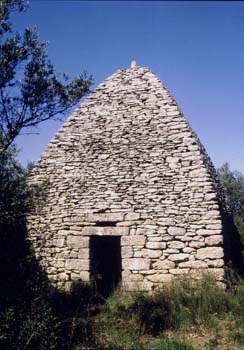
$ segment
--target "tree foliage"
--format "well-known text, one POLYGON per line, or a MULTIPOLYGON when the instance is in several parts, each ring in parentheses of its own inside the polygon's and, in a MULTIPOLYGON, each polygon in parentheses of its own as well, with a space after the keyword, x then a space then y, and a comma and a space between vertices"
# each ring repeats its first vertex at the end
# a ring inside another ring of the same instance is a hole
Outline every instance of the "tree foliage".
POLYGON ((35 30, 30 28, 26 28, 23 34, 13 31, 13 26, 9 20, 11 12, 15 10, 22 12, 26 8, 26 4, 24 0, 1 0, 0 5, 0 151, 3 152, 7 150, 14 140, 24 128, 33 127, 44 121, 64 113, 73 106, 87 93, 92 82, 92 77, 84 73, 72 81, 65 74, 61 75, 57 74, 52 63, 50 62, 46 53, 46 44, 39 41, 38 36, 35 30))
POLYGON ((233 217, 234 221, 244 242, 244 177, 242 173, 238 171, 232 171, 230 168, 228 163, 225 163, 219 168, 217 172, 225 194, 227 208, 229 213, 233 217))

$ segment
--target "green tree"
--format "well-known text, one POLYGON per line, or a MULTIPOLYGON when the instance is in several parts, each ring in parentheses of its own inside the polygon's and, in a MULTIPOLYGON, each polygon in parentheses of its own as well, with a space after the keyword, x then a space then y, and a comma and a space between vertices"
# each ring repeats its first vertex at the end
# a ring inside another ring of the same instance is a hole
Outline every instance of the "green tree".
POLYGON ((33 127, 44 121, 64 113, 79 102, 82 97, 87 93, 92 82, 92 77, 84 73, 72 81, 65 74, 61 75, 57 74, 52 64, 49 60, 46 53, 46 44, 39 41, 38 36, 35 30, 30 28, 26 28, 23 34, 13 31, 13 26, 9 19, 12 11, 16 10, 20 12, 26 10, 26 5, 25 0, 1 0, 0 3, 0 153, 5 152, 24 128, 33 127))
POLYGON ((224 191, 226 200, 227 209, 229 213, 232 217, 239 232, 243 242, 244 242, 244 177, 242 173, 238 171, 232 171, 230 168, 228 163, 224 163, 217 171, 218 175, 224 191))
POLYGON ((84 73, 72 81, 65 75, 58 75, 46 54, 46 44, 40 42, 35 30, 28 28, 21 34, 14 31, 10 18, 13 11, 21 12, 26 9, 26 0, 0 0, 0 291, 0 348, 12 350, 33 349, 61 349, 58 338, 58 331, 59 323, 54 315, 50 301, 50 292, 47 281, 40 267, 31 253, 29 245, 26 239, 25 215, 31 202, 26 185, 29 169, 24 169, 16 159, 17 151, 14 143, 15 139, 24 129, 35 126, 44 121, 65 113, 80 101, 83 96, 88 92, 93 78, 84 73))

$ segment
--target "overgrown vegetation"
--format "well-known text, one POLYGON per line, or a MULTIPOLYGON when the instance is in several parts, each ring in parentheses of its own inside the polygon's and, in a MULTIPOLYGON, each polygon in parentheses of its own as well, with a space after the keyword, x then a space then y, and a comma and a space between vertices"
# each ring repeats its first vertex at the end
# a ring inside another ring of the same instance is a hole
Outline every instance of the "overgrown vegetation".
MULTIPOLYGON (((157 291, 150 295, 143 292, 131 294, 118 290, 107 300, 105 307, 101 314, 97 317, 95 331, 96 342, 99 348, 112 349, 183 349, 194 349, 194 343, 188 336, 190 330, 196 334, 200 334, 207 330, 208 334, 219 332, 223 327, 227 334, 223 339, 226 345, 236 343, 243 346, 244 318, 244 283, 239 280, 239 283, 227 290, 220 286, 217 286, 215 281, 211 277, 207 276, 201 280, 193 282, 191 279, 186 278, 178 280, 161 290, 157 291), (183 340, 179 341, 180 336, 183 340), (174 335, 175 339, 171 339, 174 335)), ((209 341, 209 346, 214 342, 212 337, 209 341)))

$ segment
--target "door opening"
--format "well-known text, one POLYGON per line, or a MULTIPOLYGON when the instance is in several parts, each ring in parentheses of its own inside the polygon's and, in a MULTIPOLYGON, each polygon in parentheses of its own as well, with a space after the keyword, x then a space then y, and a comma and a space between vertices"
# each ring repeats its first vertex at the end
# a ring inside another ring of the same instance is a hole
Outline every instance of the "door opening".
POLYGON ((113 289, 117 286, 121 279, 121 257, 120 236, 90 236, 90 266, 91 276, 96 288, 102 295, 107 296, 111 293, 113 289))

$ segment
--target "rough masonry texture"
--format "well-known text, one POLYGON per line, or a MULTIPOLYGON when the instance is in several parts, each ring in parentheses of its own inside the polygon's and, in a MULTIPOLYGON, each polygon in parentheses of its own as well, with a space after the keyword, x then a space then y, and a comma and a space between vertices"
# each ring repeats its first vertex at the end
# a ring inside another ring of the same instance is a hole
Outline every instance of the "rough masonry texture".
POLYGON ((30 184, 38 184, 47 189, 44 198, 28 217, 29 237, 34 247, 37 256, 53 284, 68 288, 72 281, 79 280, 89 281, 91 265, 90 256, 90 240, 92 235, 120 237, 122 272, 122 284, 126 290, 150 290, 172 280, 175 276, 188 273, 198 276, 204 271, 212 272, 220 282, 224 277, 223 223, 221 212, 221 200, 214 168, 203 147, 189 125, 173 98, 157 77, 147 68, 137 67, 134 63, 131 68, 118 71, 103 82, 67 120, 51 142, 34 169, 30 180, 30 184))

